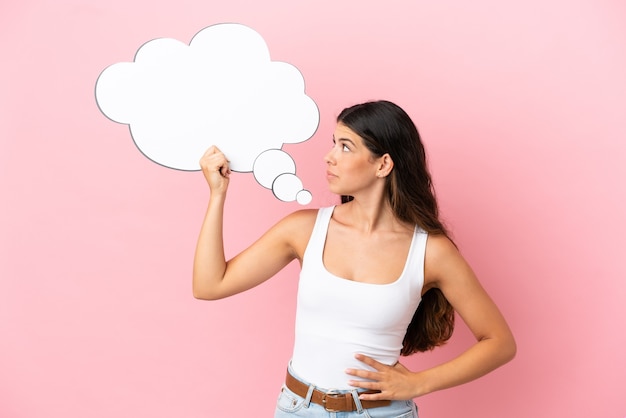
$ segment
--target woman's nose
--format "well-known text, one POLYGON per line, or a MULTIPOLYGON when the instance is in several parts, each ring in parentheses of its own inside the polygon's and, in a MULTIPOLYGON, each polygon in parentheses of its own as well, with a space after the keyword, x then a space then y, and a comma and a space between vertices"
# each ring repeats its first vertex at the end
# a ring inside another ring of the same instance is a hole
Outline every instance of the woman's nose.
POLYGON ((334 160, 335 161, 332 155, 333 154, 333 150, 331 149, 324 157, 324 159, 325 163, 329 165, 334 164, 334 160))

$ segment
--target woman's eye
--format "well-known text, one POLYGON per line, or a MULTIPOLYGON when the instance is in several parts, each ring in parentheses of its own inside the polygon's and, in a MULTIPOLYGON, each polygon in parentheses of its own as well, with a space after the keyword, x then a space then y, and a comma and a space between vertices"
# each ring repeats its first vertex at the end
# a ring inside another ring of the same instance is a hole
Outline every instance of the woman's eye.
POLYGON ((351 150, 345 145, 342 146, 342 151, 345 152, 347 152, 351 150))

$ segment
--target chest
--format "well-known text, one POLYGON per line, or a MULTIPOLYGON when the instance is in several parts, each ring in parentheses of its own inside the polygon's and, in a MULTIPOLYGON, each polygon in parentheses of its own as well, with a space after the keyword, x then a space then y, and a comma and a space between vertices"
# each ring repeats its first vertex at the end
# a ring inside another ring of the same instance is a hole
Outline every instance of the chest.
POLYGON ((325 268, 332 274, 341 278, 353 281, 376 284, 388 284, 397 280, 403 273, 411 246, 413 235, 412 231, 389 231, 372 234, 363 234, 344 228, 331 226, 328 230, 323 249, 322 260, 325 268))

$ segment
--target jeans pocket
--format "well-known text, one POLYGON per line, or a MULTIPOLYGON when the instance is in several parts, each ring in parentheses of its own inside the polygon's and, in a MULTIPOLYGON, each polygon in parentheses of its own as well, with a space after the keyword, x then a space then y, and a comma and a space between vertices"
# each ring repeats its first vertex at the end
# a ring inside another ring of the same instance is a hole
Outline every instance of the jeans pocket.
POLYGON ((277 414, 279 410, 280 411, 290 414, 299 411, 303 407, 305 400, 301 397, 295 394, 285 387, 283 386, 278 398, 277 403, 277 414))
POLYGON ((365 412, 365 418, 418 418, 417 407, 415 403, 411 400, 407 401, 393 401, 390 405, 386 407, 366 409, 365 412))

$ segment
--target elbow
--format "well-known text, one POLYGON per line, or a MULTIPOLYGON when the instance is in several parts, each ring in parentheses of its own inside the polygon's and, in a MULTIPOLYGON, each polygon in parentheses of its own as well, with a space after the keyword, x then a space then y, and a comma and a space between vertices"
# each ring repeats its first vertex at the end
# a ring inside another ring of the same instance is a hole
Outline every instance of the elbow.
POLYGON ((222 297, 220 297, 207 289, 202 289, 195 286, 193 286, 192 293, 194 298, 198 300, 203 300, 208 301, 220 299, 222 297))
POLYGON ((478 342, 488 342, 491 346, 490 350, 494 368, 497 368, 513 360, 517 353, 517 345, 514 338, 510 333, 509 335, 498 337, 478 339, 478 342))
POLYGON ((221 298, 210 286, 202 285, 198 279, 194 276, 192 283, 192 294, 195 299, 200 300, 216 300, 221 298))
POLYGON ((506 353, 505 362, 509 362, 514 359, 517 353, 517 345, 515 339, 511 336, 510 342, 507 346, 506 353))
POLYGON ((513 360, 517 353, 517 345, 512 335, 511 335, 502 342, 498 351, 501 365, 503 365, 513 360))
POLYGON ((194 298, 198 300, 213 300, 203 292, 193 289, 192 293, 194 298))
POLYGON ((196 269, 195 266, 192 274, 192 294, 195 299, 202 300, 217 300, 228 296, 224 294, 222 283, 225 275, 219 276, 202 269, 196 269))

